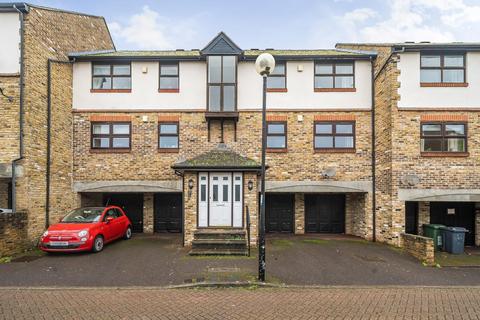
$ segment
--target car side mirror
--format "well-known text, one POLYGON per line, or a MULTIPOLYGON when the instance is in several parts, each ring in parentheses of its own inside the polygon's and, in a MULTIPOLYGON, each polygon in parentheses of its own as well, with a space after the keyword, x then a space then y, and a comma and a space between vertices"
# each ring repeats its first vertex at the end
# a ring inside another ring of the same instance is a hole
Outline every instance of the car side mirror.
POLYGON ((108 217, 107 216, 106 221, 107 224, 114 220, 114 218, 112 217, 108 217))

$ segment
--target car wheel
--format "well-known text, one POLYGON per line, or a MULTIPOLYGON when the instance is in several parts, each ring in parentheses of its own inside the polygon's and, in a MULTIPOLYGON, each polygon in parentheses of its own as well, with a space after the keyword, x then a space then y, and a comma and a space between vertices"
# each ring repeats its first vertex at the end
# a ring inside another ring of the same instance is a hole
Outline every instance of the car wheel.
POLYGON ((103 250, 104 244, 104 240, 102 236, 99 235, 95 237, 93 245, 92 250, 94 253, 97 253, 103 250))
POLYGON ((130 226, 128 226, 126 232, 125 230, 124 239, 127 240, 131 239, 132 235, 132 230, 130 226))

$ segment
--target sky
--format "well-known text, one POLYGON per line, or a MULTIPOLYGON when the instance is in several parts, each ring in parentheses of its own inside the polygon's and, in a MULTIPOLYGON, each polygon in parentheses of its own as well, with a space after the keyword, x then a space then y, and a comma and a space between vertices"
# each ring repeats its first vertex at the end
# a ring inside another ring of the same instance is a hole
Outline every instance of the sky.
POLYGON ((441 42, 464 41, 480 41, 480 0, 302 0, 244 0, 240 1, 224 0, 140 0, 133 1, 119 0, 53 0, 37 1, 33 0, 29 3, 45 6, 81 12, 105 17, 118 50, 179 49, 202 49, 218 32, 223 31, 241 48, 312 49, 333 48, 337 42, 384 42, 421 41, 441 42))

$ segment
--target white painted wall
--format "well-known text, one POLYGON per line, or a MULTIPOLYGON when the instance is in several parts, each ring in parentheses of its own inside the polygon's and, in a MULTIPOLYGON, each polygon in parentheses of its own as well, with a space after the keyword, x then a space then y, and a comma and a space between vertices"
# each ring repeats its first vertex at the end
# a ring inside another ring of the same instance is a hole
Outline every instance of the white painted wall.
MULTIPOLYGON (((74 64, 73 91, 73 108, 78 110, 85 109, 191 109, 206 109, 206 62, 180 62, 180 93, 158 93, 158 87, 159 67, 157 62, 132 62, 132 93, 91 93, 91 64, 87 62, 78 62, 74 64), (148 74, 141 73, 143 66, 148 68, 148 74)), ((356 92, 326 92, 318 93, 314 92, 314 62, 287 62, 287 93, 268 93, 268 107, 278 109, 332 109, 345 108, 350 109, 371 107, 371 82, 370 61, 356 61, 355 66, 355 80, 356 92), (298 72, 296 67, 300 64, 304 66, 303 72, 298 72)), ((262 79, 255 71, 253 62, 239 62, 238 67, 238 110, 261 109, 262 97, 262 79)))
POLYGON ((205 109, 206 103, 206 64, 203 62, 180 62, 179 67, 180 76, 179 81, 180 85, 180 89, 179 93, 158 93, 159 79, 159 62, 132 62, 132 89, 131 93, 91 93, 91 66, 90 62, 79 62, 74 64, 73 72, 73 109, 205 109), (144 67, 148 68, 148 73, 141 73, 144 67))
POLYGON ((408 108, 413 108, 417 107, 426 108, 476 108, 480 107, 480 53, 467 53, 466 60, 466 80, 470 85, 467 87, 435 87, 431 88, 427 87, 420 87, 420 53, 416 52, 400 53, 400 61, 398 65, 400 72, 399 80, 400 84, 399 92, 400 96, 400 100, 397 107, 408 108))
POLYGON ((18 13, 4 12, 0 14, 0 31, 1 36, 0 51, 0 74, 20 73, 20 43, 21 39, 20 34, 20 21, 18 13))
MULTIPOLYGON (((288 92, 271 92, 267 94, 267 107, 274 109, 314 109, 318 108, 327 109, 331 109, 346 108, 350 109, 371 107, 371 65, 369 61, 355 61, 355 82, 356 92, 314 92, 314 61, 287 61, 287 88, 288 92), (303 72, 297 71, 297 65, 303 65, 303 72)), ((238 103, 239 109, 257 109, 261 107, 262 101, 262 80, 255 71, 253 62, 241 62, 238 66, 238 75, 239 79, 238 94, 238 103)))

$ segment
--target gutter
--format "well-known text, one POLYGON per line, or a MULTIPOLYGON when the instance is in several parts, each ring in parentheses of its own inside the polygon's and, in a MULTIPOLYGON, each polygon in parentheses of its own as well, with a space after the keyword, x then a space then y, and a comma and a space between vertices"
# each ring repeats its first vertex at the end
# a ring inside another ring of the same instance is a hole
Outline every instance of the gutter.
POLYGON ((12 204, 12 212, 16 213, 16 167, 18 162, 24 159, 24 95, 24 31, 25 24, 24 21, 24 12, 26 12, 26 8, 20 9, 14 4, 13 7, 19 14, 20 18, 20 70, 19 87, 20 91, 19 110, 19 156, 11 162, 12 170, 12 186, 11 190, 12 204))
POLYGON ((67 64, 72 64, 75 60, 69 61, 51 59, 49 58, 47 62, 47 134, 46 163, 46 181, 45 204, 45 226, 46 230, 49 226, 50 210, 50 186, 51 156, 51 120, 52 116, 51 107, 51 69, 52 63, 67 64))

